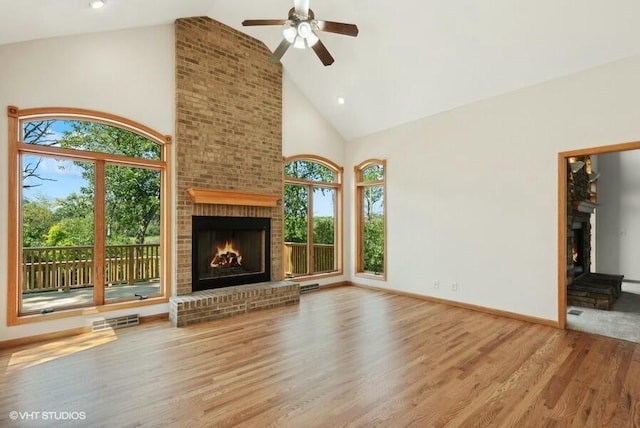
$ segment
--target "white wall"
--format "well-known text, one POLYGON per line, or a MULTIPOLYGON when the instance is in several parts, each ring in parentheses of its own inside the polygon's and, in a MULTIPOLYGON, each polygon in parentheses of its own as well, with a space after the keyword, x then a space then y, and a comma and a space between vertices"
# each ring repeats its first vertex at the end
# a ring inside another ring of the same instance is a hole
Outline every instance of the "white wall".
MULTIPOLYGON (((174 45, 172 24, 132 30, 50 39, 0 46, 0 106, 3 112, 0 116, 0 170, 3 174, 7 169, 7 125, 6 106, 14 105, 20 108, 59 106, 93 109, 123 116, 148 126, 164 134, 174 135, 174 45)), ((0 208, 0 308, 0 341, 15 338, 86 326, 90 317, 79 317, 12 327, 6 327, 7 266, 7 210, 0 208)), ((135 309, 142 315, 167 312, 167 304, 135 309)), ((0 207, 7 207, 7 193, 6 176, 0 179, 0 207)), ((120 314, 116 311, 108 314, 115 316, 120 314)))
POLYGON ((640 254, 640 151, 634 151, 611 153, 598 156, 598 167, 597 171, 601 173, 597 183, 598 202, 599 206, 596 211, 597 221, 597 259, 596 270, 602 273, 621 274, 625 275, 625 280, 640 281, 640 264, 637 259, 640 254))
MULTIPOLYGON (((320 114, 305 96, 301 92, 288 75, 284 72, 283 81, 283 157, 304 154, 311 154, 329 159, 338 165, 344 167, 346 176, 350 167, 345 164, 345 142, 333 127, 320 114)), ((345 185, 343 189, 344 221, 343 228, 344 274, 340 276, 334 276, 320 280, 301 281, 302 284, 311 283, 327 284, 348 280, 350 264, 348 258, 350 251, 350 238, 351 234, 348 222, 351 197, 350 188, 345 185)))
MULTIPOLYGON (((640 80, 640 55, 577 74, 479 102, 354 141, 347 145, 346 165, 354 165, 372 156, 387 159, 388 280, 383 282, 352 276, 353 281, 414 293, 439 297, 557 321, 557 153, 567 150, 612 144, 640 139, 640 80), (452 282, 458 282, 458 292, 451 291, 452 282), (432 287, 435 280, 440 281, 440 288, 432 287)), ((348 186, 353 186, 352 174, 348 186)))

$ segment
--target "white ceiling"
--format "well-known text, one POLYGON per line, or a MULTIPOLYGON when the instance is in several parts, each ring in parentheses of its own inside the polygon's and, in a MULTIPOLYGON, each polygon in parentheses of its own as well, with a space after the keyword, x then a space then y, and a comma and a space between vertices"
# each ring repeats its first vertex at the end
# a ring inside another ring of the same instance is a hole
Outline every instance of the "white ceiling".
MULTIPOLYGON (((361 0, 311 0, 310 4, 317 18, 357 24, 361 34, 356 38, 325 33, 319 35, 336 60, 332 66, 324 67, 311 50, 289 49, 282 60, 285 71, 333 126, 348 140, 486 98, 640 53, 640 26, 636 23, 640 12, 639 0, 422 0, 387 1, 361 0), (347 99, 344 105, 337 105, 338 95, 347 99)), ((88 0, 0 0, 0 45, 40 38, 168 23, 179 17, 206 15, 249 34, 274 50, 282 38, 280 27, 240 27, 243 19, 285 18, 293 0, 109 0, 105 7, 96 11, 88 7, 88 0)))

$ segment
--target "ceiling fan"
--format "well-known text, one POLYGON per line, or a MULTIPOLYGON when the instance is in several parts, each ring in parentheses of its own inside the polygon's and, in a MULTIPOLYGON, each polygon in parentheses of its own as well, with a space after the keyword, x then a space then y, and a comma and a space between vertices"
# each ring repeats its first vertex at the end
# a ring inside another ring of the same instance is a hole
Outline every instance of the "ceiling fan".
POLYGON ((356 37, 358 34, 358 29, 356 25, 322 20, 316 19, 314 12, 310 9, 308 0, 294 0, 294 8, 290 9, 287 19, 244 20, 241 24, 245 26, 284 25, 283 33, 284 37, 282 41, 276 49, 270 58, 271 62, 275 63, 279 61, 292 44, 295 48, 303 49, 311 47, 325 66, 331 65, 334 61, 334 59, 317 35, 315 31, 321 31, 328 32, 356 37))

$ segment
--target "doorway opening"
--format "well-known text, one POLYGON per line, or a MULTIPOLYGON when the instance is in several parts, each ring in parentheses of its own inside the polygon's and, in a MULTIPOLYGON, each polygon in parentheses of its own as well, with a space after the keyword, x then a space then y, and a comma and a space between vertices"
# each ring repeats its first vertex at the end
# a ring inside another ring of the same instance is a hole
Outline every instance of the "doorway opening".
POLYGON ((559 153, 558 158, 558 310, 560 327, 608 336, 640 343, 640 266, 636 267, 633 256, 640 253, 640 176, 640 141, 559 153))

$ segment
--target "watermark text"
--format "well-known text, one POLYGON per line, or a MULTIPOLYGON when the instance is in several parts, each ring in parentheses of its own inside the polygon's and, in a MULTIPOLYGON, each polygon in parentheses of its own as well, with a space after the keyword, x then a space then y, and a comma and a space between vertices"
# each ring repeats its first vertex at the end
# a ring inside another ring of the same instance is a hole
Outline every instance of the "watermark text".
POLYGON ((86 412, 82 411, 50 411, 46 410, 40 411, 14 411, 9 411, 9 418, 13 421, 79 421, 86 420, 86 412))

